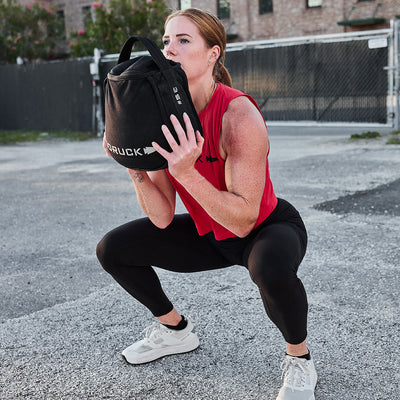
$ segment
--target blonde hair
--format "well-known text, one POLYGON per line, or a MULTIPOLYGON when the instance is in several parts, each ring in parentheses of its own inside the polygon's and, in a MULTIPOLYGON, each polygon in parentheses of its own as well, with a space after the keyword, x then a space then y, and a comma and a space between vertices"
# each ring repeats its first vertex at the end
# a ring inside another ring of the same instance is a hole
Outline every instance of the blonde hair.
POLYGON ((230 74, 224 65, 226 44, 226 35, 224 26, 217 17, 210 13, 196 8, 187 8, 189 9, 179 10, 174 12, 168 16, 165 22, 165 27, 172 18, 179 16, 183 16, 190 19, 197 27, 201 35, 209 48, 211 48, 216 45, 220 47, 221 52, 219 57, 214 66, 213 75, 215 81, 220 82, 232 88, 232 82, 230 74))

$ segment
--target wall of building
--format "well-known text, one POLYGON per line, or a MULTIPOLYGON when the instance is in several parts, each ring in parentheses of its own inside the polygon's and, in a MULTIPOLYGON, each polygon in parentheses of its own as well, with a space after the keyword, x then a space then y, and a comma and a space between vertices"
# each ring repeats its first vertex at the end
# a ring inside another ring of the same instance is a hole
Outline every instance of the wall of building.
MULTIPOLYGON (((259 15, 259 0, 230 0, 230 18, 222 20, 228 33, 236 37, 231 41, 245 41, 303 36, 319 34, 331 34, 359 30, 388 28, 390 20, 400 13, 400 0, 372 0, 368 1, 352 0, 322 0, 322 7, 314 8, 306 8, 306 0, 299 0, 273 1, 273 13, 259 15), (386 18, 385 22, 381 24, 349 26, 340 26, 336 22, 345 20, 348 15, 351 20, 367 19, 373 17, 375 12, 375 17, 386 18)), ((84 29, 84 7, 91 8, 96 1, 84 0, 48 0, 41 3, 50 4, 60 10, 64 10, 64 14, 67 36, 69 32, 84 29)), ((166 0, 166 4, 173 10, 179 9, 179 5, 186 7, 195 7, 217 14, 217 0, 166 0)), ((30 4, 34 0, 19 0, 23 4, 30 4)), ((98 0, 107 6, 108 0, 98 0)))
MULTIPOLYGON (((230 0, 230 11, 231 17, 223 22, 228 33, 237 35, 236 41, 256 40, 336 33, 358 30, 388 28, 390 20, 400 13, 400 0, 363 1, 353 0, 322 0, 322 7, 314 8, 306 8, 306 0, 299 0, 273 1, 273 13, 259 15, 259 0, 230 0), (386 22, 382 24, 351 26, 341 26, 336 23, 343 20, 350 14, 350 19, 362 19, 371 18, 376 11, 375 17, 385 18, 386 22), (381 5, 376 12, 377 4, 381 5)), ((217 13, 217 0, 190 0, 191 6, 217 13)), ((172 8, 178 8, 179 0, 170 0, 169 3, 172 8)))
POLYGON ((248 40, 281 38, 320 34, 336 33, 342 32, 342 28, 337 25, 335 21, 342 19, 342 11, 340 6, 339 8, 340 1, 335 2, 328 2, 319 8, 306 8, 305 1, 291 0, 284 2, 274 1, 274 11, 270 14, 259 15, 255 9, 251 15, 252 19, 249 24, 253 28, 248 29, 248 40))

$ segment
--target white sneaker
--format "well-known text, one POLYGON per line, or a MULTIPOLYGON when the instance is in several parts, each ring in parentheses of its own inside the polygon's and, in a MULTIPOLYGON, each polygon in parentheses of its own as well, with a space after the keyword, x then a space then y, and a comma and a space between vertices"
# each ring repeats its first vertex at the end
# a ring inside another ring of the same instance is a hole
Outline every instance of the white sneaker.
POLYGON ((315 400, 314 391, 317 381, 317 375, 313 361, 302 358, 294 357, 287 355, 281 365, 282 373, 282 377, 284 378, 284 382, 276 400, 315 400))
POLYGON ((191 320, 187 319, 188 324, 186 328, 182 330, 172 330, 157 322, 144 330, 145 338, 135 343, 123 350, 122 354, 128 363, 133 364, 140 364, 150 362, 167 355, 183 353, 191 351, 195 349, 199 346, 199 340, 197 334, 193 332, 193 324, 191 320))

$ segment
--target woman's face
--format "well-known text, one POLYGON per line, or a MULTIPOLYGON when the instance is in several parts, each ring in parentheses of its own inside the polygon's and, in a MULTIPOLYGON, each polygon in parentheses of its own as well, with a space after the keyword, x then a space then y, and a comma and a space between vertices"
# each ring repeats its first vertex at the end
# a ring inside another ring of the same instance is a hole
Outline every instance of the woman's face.
POLYGON ((204 75, 207 71, 211 72, 208 63, 213 54, 212 49, 208 48, 196 25, 189 19, 183 16, 176 16, 169 21, 166 26, 165 33, 163 37, 164 49, 164 54, 167 59, 180 63, 187 76, 189 82, 204 75))

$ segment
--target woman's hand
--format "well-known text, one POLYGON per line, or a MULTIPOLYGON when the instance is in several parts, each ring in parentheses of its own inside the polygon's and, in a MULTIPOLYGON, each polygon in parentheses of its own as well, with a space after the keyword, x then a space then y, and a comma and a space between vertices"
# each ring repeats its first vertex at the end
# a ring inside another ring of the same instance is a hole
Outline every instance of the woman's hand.
POLYGON ((110 151, 107 146, 106 133, 106 131, 104 131, 103 140, 103 147, 105 151, 107 156, 112 158, 111 152, 110 151))
POLYGON ((170 119, 178 137, 179 144, 174 138, 167 126, 163 125, 162 130, 165 137, 170 146, 172 151, 170 153, 164 149, 156 142, 152 142, 153 148, 168 161, 168 170, 173 177, 182 183, 186 179, 190 179, 190 175, 194 172, 194 166, 196 161, 201 155, 204 140, 199 131, 195 132, 191 123, 190 119, 186 113, 184 113, 183 117, 185 124, 186 132, 177 118, 173 115, 171 115, 170 119))

